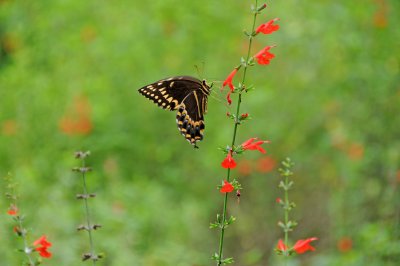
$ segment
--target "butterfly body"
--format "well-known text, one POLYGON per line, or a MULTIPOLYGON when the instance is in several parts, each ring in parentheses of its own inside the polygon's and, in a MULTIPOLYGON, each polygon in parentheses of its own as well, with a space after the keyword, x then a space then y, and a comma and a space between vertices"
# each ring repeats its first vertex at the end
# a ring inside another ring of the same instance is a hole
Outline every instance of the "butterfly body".
POLYGON ((204 119, 204 115, 207 110, 207 100, 210 93, 210 86, 205 82, 190 76, 179 76, 163 79, 143 87, 138 92, 155 103, 161 108, 173 111, 177 111, 176 120, 179 132, 193 145, 197 148, 196 142, 203 140, 203 133, 205 128, 204 119))

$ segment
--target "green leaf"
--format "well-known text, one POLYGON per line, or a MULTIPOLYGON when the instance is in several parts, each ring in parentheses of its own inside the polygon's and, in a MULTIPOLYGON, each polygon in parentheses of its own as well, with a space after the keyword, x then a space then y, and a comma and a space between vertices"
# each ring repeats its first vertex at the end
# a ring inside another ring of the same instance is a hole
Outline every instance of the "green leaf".
POLYGON ((231 224, 235 221, 236 221, 236 217, 232 216, 230 216, 230 217, 225 223, 226 225, 230 225, 231 224))
POLYGON ((219 257, 218 253, 216 253, 212 255, 211 258, 212 259, 216 261, 220 260, 219 259, 219 257))
POLYGON ((230 258, 227 258, 220 261, 224 264, 230 264, 234 262, 234 260, 231 256, 230 258))
POLYGON ((210 223, 209 228, 212 229, 219 227, 219 223, 210 223))

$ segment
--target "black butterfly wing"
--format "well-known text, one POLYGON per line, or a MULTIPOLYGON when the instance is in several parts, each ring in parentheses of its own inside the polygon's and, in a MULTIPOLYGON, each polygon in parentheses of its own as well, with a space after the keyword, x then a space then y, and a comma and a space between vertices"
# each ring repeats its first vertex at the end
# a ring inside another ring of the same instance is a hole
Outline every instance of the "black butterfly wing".
POLYGON ((176 118, 178 128, 181 133, 190 143, 196 147, 196 142, 202 140, 205 126, 203 114, 206 112, 207 98, 210 89, 206 83, 192 77, 186 76, 180 76, 161 80, 141 88, 139 92, 146 97, 164 109, 171 110, 178 110, 176 118))
POLYGON ((148 85, 139 89, 139 92, 147 98, 151 100, 155 103, 160 107, 164 109, 171 110, 176 110, 181 102, 193 91, 197 89, 201 85, 201 81, 191 77, 185 76, 176 77, 164 79, 148 85))
POLYGON ((181 133, 190 143, 196 147, 196 142, 203 140, 203 134, 205 127, 204 118, 204 114, 206 110, 207 99, 207 95, 203 93, 199 90, 195 90, 188 95, 182 102, 179 106, 177 113, 176 118, 178 129, 181 133))

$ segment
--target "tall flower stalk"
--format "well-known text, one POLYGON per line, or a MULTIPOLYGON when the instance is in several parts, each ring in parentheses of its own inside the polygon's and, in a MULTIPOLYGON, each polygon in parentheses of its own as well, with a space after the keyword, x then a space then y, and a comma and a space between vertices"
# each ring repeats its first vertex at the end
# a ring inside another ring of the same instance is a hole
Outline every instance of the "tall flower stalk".
POLYGON ((276 253, 285 257, 285 265, 287 265, 288 257, 296 253, 301 254, 307 251, 314 251, 315 249, 310 243, 318 239, 315 237, 298 240, 290 249, 289 244, 289 232, 292 232, 297 225, 297 222, 290 219, 289 215, 291 210, 296 206, 295 203, 290 201, 289 196, 289 191, 293 188, 294 182, 290 178, 293 174, 291 169, 294 164, 290 159, 291 158, 286 158, 282 163, 282 168, 278 169, 282 178, 279 184, 279 188, 281 188, 284 192, 284 199, 277 198, 277 203, 280 204, 284 211, 284 221, 278 222, 278 226, 281 227, 284 233, 284 240, 280 239, 277 244, 276 253))
POLYGON ((269 34, 279 29, 279 25, 274 25, 275 19, 261 25, 256 29, 256 24, 257 16, 266 8, 266 4, 258 5, 258 1, 256 0, 253 7, 252 5, 253 21, 250 33, 244 32, 248 39, 248 46, 246 58, 242 57, 238 66, 236 66, 223 83, 223 88, 228 85, 229 89, 226 97, 228 104, 232 104, 231 94, 236 93, 238 94, 235 114, 227 114, 234 121, 232 138, 230 145, 223 149, 226 154, 226 157, 221 164, 222 167, 227 169, 226 178, 220 187, 220 192, 225 194, 224 197, 222 215, 218 214, 216 222, 210 224, 210 228, 220 228, 220 234, 218 250, 212 257, 216 262, 218 266, 233 263, 234 261, 232 257, 224 258, 223 251, 225 232, 226 228, 237 219, 232 216, 227 219, 228 198, 228 194, 234 190, 238 191, 236 194, 239 198, 241 186, 239 182, 235 179, 231 182, 231 169, 236 167, 234 156, 248 150, 258 150, 261 152, 266 152, 260 145, 269 141, 258 141, 257 138, 252 138, 237 147, 236 142, 238 130, 238 126, 247 119, 250 118, 248 113, 240 115, 240 111, 243 92, 248 92, 252 87, 247 85, 247 71, 249 67, 254 66, 256 62, 261 65, 267 65, 274 56, 268 51, 274 46, 268 46, 253 56, 251 56, 251 51, 253 40, 259 33, 269 34), (240 69, 243 69, 242 79, 236 88, 233 84, 233 79, 240 69))
POLYGON ((84 253, 82 256, 82 261, 91 260, 94 266, 96 262, 104 256, 101 254, 96 254, 95 251, 93 236, 92 231, 99 229, 101 225, 92 223, 91 220, 89 205, 88 200, 89 198, 93 198, 97 195, 88 192, 87 184, 86 179, 86 173, 92 170, 91 168, 86 166, 86 162, 85 159, 90 155, 89 151, 85 152, 79 151, 75 153, 75 158, 81 160, 81 167, 76 167, 72 170, 81 173, 82 178, 83 194, 76 194, 76 198, 84 201, 85 213, 86 222, 85 225, 79 225, 77 229, 79 231, 84 230, 88 232, 89 243, 90 247, 90 252, 84 253))
POLYGON ((17 193, 16 192, 16 188, 17 184, 13 182, 11 175, 9 174, 6 178, 7 186, 7 190, 6 196, 10 202, 10 206, 7 212, 7 214, 11 216, 15 222, 15 226, 13 228, 14 233, 19 237, 22 238, 23 244, 23 248, 17 250, 24 253, 26 258, 24 265, 33 266, 42 264, 42 258, 51 258, 52 254, 48 249, 53 245, 46 239, 48 238, 44 235, 42 236, 31 244, 29 244, 28 237, 28 230, 24 226, 24 222, 25 216, 20 212, 17 193), (33 252, 38 252, 39 256, 35 256, 33 252))

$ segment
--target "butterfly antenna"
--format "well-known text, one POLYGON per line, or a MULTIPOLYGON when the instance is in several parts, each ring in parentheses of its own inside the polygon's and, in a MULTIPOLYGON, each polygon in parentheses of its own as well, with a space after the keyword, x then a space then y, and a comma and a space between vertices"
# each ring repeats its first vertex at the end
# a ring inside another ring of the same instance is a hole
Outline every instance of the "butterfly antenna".
POLYGON ((198 77, 202 80, 204 76, 205 66, 205 64, 203 60, 201 63, 201 70, 200 67, 196 64, 193 66, 195 67, 198 77))

